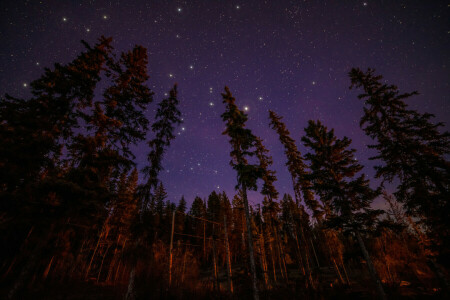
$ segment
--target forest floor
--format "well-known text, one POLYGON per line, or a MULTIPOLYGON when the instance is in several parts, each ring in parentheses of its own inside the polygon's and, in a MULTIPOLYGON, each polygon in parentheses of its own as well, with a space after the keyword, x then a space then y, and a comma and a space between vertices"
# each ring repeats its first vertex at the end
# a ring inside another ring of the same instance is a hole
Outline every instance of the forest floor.
MULTIPOLYGON (((306 293, 304 282, 300 281, 300 272, 293 269, 289 270, 290 281, 288 285, 281 281, 281 274, 277 274, 279 280, 276 287, 262 291, 260 299, 274 299, 278 300, 289 299, 377 299, 369 277, 358 269, 349 271, 350 286, 341 284, 333 268, 320 268, 320 284, 314 293, 306 293)), ((98 284, 94 281, 82 281, 58 284, 49 282, 36 285, 26 291, 20 291, 17 299, 30 300, 44 299, 53 300, 100 300, 107 299, 116 300, 123 299, 128 287, 124 283, 116 286, 98 284)), ((231 299, 227 293, 227 282, 225 272, 219 273, 220 292, 208 291, 212 289, 211 275, 205 270, 201 273, 202 281, 196 288, 203 287, 202 291, 193 292, 179 288, 174 288, 168 291, 158 288, 153 289, 150 282, 138 299, 175 299, 179 300, 186 299, 192 300, 203 299, 231 299)), ((393 286, 384 286, 388 299, 445 299, 438 289, 427 289, 418 282, 408 282, 404 281, 402 285, 393 286)), ((235 295, 232 299, 252 299, 251 283, 245 269, 233 268, 234 278, 235 295)), ((5 299, 9 288, 3 285, 0 289, 0 298, 5 299)))

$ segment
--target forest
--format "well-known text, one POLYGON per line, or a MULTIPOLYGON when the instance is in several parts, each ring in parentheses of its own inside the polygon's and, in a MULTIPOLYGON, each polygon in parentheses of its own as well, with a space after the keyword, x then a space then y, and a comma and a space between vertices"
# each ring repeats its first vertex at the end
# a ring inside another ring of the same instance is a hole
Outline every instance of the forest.
POLYGON ((278 175, 272 170, 273 159, 266 147, 264 137, 256 136, 246 124, 248 115, 227 86, 221 94, 224 130, 219 138, 228 139, 230 148, 224 150, 236 175, 235 195, 215 191, 194 199, 169 200, 160 174, 164 169, 166 153, 176 136, 176 130, 183 122, 176 84, 155 106, 154 92, 149 88, 148 51, 140 45, 117 55, 109 38, 101 37, 94 46, 84 42, 85 50, 67 64, 55 64, 30 84, 31 96, 25 100, 6 94, 0 98, 0 295, 2 299, 196 299, 411 299, 424 298, 439 299, 449 297, 450 245, 450 162, 450 136, 443 123, 435 122, 432 114, 411 109, 407 103, 417 92, 402 93, 395 85, 387 84, 374 69, 363 70, 356 68, 348 70, 348 85, 360 93, 357 100, 364 103, 360 124, 362 131, 372 140, 376 177, 381 183, 377 188, 363 172, 350 139, 337 133, 319 120, 299 120, 303 128, 301 140, 294 140, 281 115, 271 110, 267 112, 267 126, 276 133, 284 150, 286 168, 291 176, 292 194, 280 194, 274 186, 278 175), (147 160, 143 168, 138 168, 134 148, 137 144, 146 146, 147 160), (249 204, 248 191, 257 191, 264 200, 259 204, 249 204), (375 209, 372 204, 376 198, 386 202, 386 210, 375 209), (305 154, 298 151, 300 143, 309 150, 305 154), (395 185, 393 192, 388 192, 385 185, 395 185))

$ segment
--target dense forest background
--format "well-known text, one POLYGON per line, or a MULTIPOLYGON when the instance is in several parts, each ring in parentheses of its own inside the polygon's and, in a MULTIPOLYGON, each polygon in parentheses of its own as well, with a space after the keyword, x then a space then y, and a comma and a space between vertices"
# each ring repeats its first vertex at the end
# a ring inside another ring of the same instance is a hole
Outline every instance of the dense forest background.
POLYGON ((273 162, 263 137, 256 136, 246 125, 248 115, 226 86, 222 94, 224 130, 220 138, 229 140, 230 149, 224 150, 236 175, 236 193, 231 195, 214 191, 203 197, 170 201, 160 175, 164 167, 164 155, 176 136, 176 129, 183 121, 176 84, 166 97, 154 106, 154 95, 148 84, 147 50, 140 45, 120 54, 114 52, 111 38, 101 37, 96 45, 84 44, 85 50, 69 63, 56 65, 30 84, 32 96, 22 100, 6 94, 0 101, 0 221, 1 235, 0 294, 10 299, 47 298, 77 299, 206 298, 282 298, 293 297, 320 298, 375 297, 382 298, 445 297, 448 293, 450 209, 449 198, 449 135, 431 114, 411 109, 406 103, 417 92, 401 93, 396 86, 387 84, 375 70, 349 69, 349 85, 360 93, 358 98, 364 102, 360 126, 372 140, 376 178, 369 178, 363 173, 350 139, 338 133, 319 120, 298 120, 304 128, 301 140, 294 141, 281 116, 274 111, 267 112, 267 126, 275 131, 284 150, 286 167, 291 177, 294 194, 280 194, 274 186, 278 176, 271 168, 273 162), (147 147, 147 163, 138 169, 134 149, 137 145, 147 147), (263 202, 249 204, 248 191, 256 191, 262 195, 263 202), (372 203, 376 198, 386 201, 386 210, 375 209, 372 203), (299 144, 308 150, 300 154, 299 144), (394 186, 391 194, 384 185, 394 186), (381 185, 369 184, 377 178, 381 185), (154 119, 147 118, 154 109, 154 119))

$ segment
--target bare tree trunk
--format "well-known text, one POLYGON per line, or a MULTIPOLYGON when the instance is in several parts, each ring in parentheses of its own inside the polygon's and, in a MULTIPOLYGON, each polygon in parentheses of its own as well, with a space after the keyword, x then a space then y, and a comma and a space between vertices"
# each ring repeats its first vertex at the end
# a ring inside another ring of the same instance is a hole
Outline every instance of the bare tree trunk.
POLYGON ((274 256, 273 243, 271 240, 269 244, 271 255, 272 264, 273 270, 273 276, 275 284, 277 282, 276 273, 276 265, 274 256))
POLYGON ((125 298, 127 300, 132 300, 136 299, 135 287, 135 283, 136 269, 137 268, 133 267, 130 273, 130 275, 128 287, 127 292, 125 298))
POLYGON ((213 260, 213 268, 214 282, 213 286, 215 291, 219 291, 220 289, 219 285, 218 284, 218 268, 216 254, 215 244, 214 229, 214 223, 213 226, 213 231, 212 242, 213 260))
POLYGON ((34 269, 38 261, 38 257, 42 251, 42 250, 48 242, 53 232, 54 228, 54 224, 52 224, 49 229, 48 233, 45 238, 41 238, 30 256, 28 260, 22 269, 13 285, 8 294, 7 299, 12 299, 16 298, 17 292, 21 290, 25 283, 25 281, 30 275, 32 269, 34 269))
POLYGON ((225 214, 224 217, 224 222, 225 240, 225 244, 227 259, 227 273, 228 285, 228 289, 231 296, 233 293, 232 273, 231 267, 231 263, 229 245, 228 239, 227 224, 227 218, 225 214))
POLYGON ((254 258, 253 245, 253 239, 251 227, 249 208, 245 184, 243 184, 242 187, 243 198, 244 202, 244 206, 246 221, 247 232, 248 244, 248 248, 250 264, 252 276, 253 294, 253 296, 254 300, 259 300, 259 293, 257 285, 257 280, 255 262, 254 258))
POLYGON ((174 230, 175 216, 175 212, 174 210, 172 217, 172 223, 171 234, 169 258, 169 282, 168 286, 170 287, 172 282, 172 269, 173 251, 173 240, 174 230))
POLYGON ((387 299, 382 285, 380 280, 373 265, 372 261, 367 251, 361 236, 358 230, 355 230, 355 234, 357 238, 357 240, 367 264, 369 271, 370 274, 376 286, 377 291, 379 299, 383 300, 387 299))

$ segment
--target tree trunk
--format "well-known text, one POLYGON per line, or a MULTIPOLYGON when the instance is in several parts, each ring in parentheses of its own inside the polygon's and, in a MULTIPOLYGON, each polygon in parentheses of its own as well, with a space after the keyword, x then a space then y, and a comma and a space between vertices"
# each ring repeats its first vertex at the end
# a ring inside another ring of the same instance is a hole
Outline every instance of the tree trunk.
POLYGON ((228 285, 228 289, 231 296, 233 293, 232 273, 231 267, 231 263, 229 245, 228 239, 227 224, 227 219, 225 214, 224 217, 224 221, 225 241, 225 245, 227 257, 227 273, 228 285))
POLYGON ((244 184, 242 187, 245 214, 246 220, 247 234, 248 240, 248 248, 250 264, 252 276, 253 294, 253 296, 254 300, 259 300, 259 293, 257 285, 257 280, 255 262, 254 258, 253 245, 253 239, 252 235, 249 208, 246 190, 246 186, 244 184))
POLYGON ((130 275, 127 292, 125 298, 127 300, 132 300, 136 299, 135 286, 135 279, 136 269, 137 268, 133 267, 130 273, 130 275))
POLYGON ((370 257, 368 252, 367 251, 359 231, 355 230, 355 234, 357 238, 357 240, 367 264, 369 271, 370 274, 376 286, 377 291, 379 299, 383 300, 387 299, 382 285, 380 280, 373 265, 370 257))

